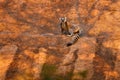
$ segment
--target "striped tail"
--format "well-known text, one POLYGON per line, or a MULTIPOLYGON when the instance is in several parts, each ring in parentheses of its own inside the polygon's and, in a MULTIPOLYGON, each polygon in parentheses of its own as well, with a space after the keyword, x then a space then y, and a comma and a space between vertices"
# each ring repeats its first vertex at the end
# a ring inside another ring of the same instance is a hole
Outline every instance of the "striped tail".
POLYGON ((78 40, 81 35, 82 34, 76 34, 75 36, 74 34, 72 41, 68 43, 67 42, 67 47, 73 45, 77 40, 78 42, 78 40))

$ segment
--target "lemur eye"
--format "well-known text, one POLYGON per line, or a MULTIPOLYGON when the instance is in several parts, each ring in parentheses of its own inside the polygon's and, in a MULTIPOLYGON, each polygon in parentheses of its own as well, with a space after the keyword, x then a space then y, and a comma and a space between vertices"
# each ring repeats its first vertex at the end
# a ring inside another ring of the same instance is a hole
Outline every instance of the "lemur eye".
POLYGON ((60 20, 64 22, 64 18, 60 18, 62 19, 60 20))

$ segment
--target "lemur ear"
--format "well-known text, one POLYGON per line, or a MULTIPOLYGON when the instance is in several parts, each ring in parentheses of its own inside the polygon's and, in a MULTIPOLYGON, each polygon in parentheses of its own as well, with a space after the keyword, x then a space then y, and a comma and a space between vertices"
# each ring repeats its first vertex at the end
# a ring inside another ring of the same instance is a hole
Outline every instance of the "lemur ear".
POLYGON ((61 18, 58 19, 61 21, 61 18))
POLYGON ((66 20, 64 21, 67 21, 67 17, 63 18, 66 20))

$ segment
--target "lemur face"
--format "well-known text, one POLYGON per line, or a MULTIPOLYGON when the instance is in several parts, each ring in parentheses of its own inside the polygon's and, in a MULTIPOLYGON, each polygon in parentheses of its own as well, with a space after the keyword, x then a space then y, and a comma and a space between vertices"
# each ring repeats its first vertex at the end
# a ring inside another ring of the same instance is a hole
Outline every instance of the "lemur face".
POLYGON ((67 18, 65 17, 61 17, 63 18, 59 18, 61 22, 66 22, 67 20, 67 18))

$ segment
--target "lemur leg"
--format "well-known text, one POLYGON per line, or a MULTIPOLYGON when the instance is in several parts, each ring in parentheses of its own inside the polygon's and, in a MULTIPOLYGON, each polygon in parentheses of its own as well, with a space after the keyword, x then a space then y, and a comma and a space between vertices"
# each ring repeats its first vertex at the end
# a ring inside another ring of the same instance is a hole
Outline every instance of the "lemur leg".
POLYGON ((69 29, 69 35, 68 36, 72 37, 74 34, 73 30, 71 29, 69 29))

